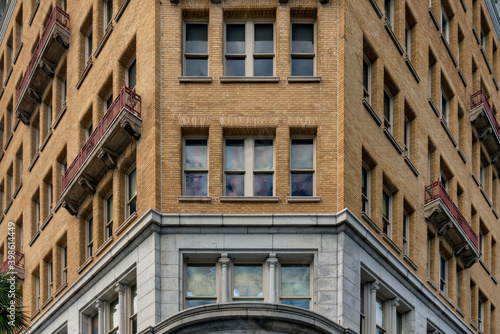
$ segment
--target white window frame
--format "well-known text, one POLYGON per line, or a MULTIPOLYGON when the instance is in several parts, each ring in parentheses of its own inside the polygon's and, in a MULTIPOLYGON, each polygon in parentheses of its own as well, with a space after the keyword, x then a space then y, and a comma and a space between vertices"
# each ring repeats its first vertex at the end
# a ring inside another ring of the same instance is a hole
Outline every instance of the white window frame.
POLYGON ((384 13, 386 17, 387 20, 391 26, 391 29, 394 29, 394 0, 385 0, 384 5, 384 13), (387 8, 387 4, 389 4, 389 8, 387 8))
POLYGON ((67 94, 67 79, 66 77, 62 80, 61 81, 61 108, 63 108, 66 106, 67 94))
POLYGON ((86 255, 86 259, 88 259, 92 257, 94 253, 94 249, 93 245, 94 241, 93 224, 94 224, 93 220, 93 216, 91 216, 86 219, 85 224, 85 245, 86 249, 85 253, 86 255), (90 239, 90 231, 92 231, 92 239, 90 239))
POLYGON ((36 310, 39 310, 41 305, 40 302, 40 278, 39 276, 35 276, 35 306, 36 310))
POLYGON ((483 332, 484 330, 484 323, 485 307, 485 302, 480 298, 478 298, 478 327, 479 331, 483 332))
POLYGON ((439 272, 439 290, 443 292, 446 295, 448 295, 448 264, 449 266, 448 259, 441 253, 440 252, 439 272), (444 273, 442 271, 442 261, 445 264, 444 273))
MULTIPOLYGON (((313 58, 313 71, 312 76, 317 75, 317 22, 314 20, 292 20, 290 27, 290 39, 289 43, 290 47, 290 71, 292 71, 292 63, 294 57, 299 58, 313 58), (294 24, 313 24, 313 35, 314 53, 310 54, 311 53, 293 53, 292 46, 292 28, 294 24)), ((290 75, 293 76, 293 72, 290 72, 290 75)))
POLYGON ((66 244, 61 247, 61 285, 63 285, 67 283, 67 264, 68 266, 67 258, 68 260, 67 253, 67 244, 66 244))
POLYGON ((50 180, 48 184, 47 182, 47 210, 48 208, 47 216, 51 215, 52 214, 53 198, 53 187, 52 180, 50 180))
POLYGON ((409 256, 410 244, 410 217, 409 213, 405 210, 404 209, 403 216, 403 251, 404 255, 409 256))
POLYGON ((103 25, 104 31, 106 31, 110 28, 107 28, 111 25, 113 18, 113 0, 103 0, 103 25), (109 8, 108 4, 111 4, 111 8, 109 8), (111 11, 111 12, 108 11, 112 10, 111 11))
POLYGON ((51 259, 47 264, 47 289, 48 295, 47 293, 48 298, 52 297, 53 291, 53 262, 51 259))
POLYGON ((113 96, 113 94, 112 89, 106 96, 106 98, 104 100, 103 109, 104 107, 103 114, 107 114, 106 113, 111 106, 112 106, 114 101, 113 96), (112 101, 111 102, 108 107, 108 101, 112 101))
POLYGON ((364 86, 364 81, 363 84, 363 96, 366 101, 370 104, 371 104, 371 90, 372 70, 372 64, 370 60, 364 54, 363 61, 363 81, 364 79, 364 64, 366 64, 367 70, 366 77, 367 75, 367 84, 366 82, 367 87, 364 86))
MULTIPOLYGON (((367 176, 366 185, 366 189, 367 195, 363 194, 363 188, 362 191, 362 207, 363 209, 363 204, 366 203, 366 210, 364 210, 364 213, 368 216, 370 216, 371 212, 371 170, 364 162, 362 165, 362 169, 366 170, 367 176)), ((362 179, 363 177, 363 171, 362 173, 362 179)))
POLYGON ((479 243, 480 259, 483 260, 484 260, 484 252, 485 240, 485 236, 483 232, 481 231, 479 231, 478 239, 479 243))
POLYGON ((377 313, 376 311, 374 317, 375 321, 375 324, 376 328, 384 333, 388 332, 387 318, 387 307, 388 301, 382 298, 381 296, 377 295, 376 298, 375 304, 376 302, 376 304, 380 302, 382 306, 382 323, 380 326, 377 322, 377 313))
POLYGON ((137 64, 135 56, 134 59, 130 61, 125 71, 125 80, 126 86, 135 91, 137 83, 137 64), (130 69, 135 62, 136 73, 135 78, 136 86, 135 84, 132 88, 130 85, 130 69))
MULTIPOLYGON (((273 177, 273 194, 270 196, 275 196, 276 192, 276 138, 271 136, 259 137, 249 136, 245 137, 237 136, 224 137, 223 156, 224 156, 223 160, 224 172, 223 182, 224 196, 228 196, 226 193, 226 175, 235 173, 236 172, 242 172, 244 175, 244 193, 243 197, 254 197, 254 175, 261 174, 271 174, 273 177), (272 140, 273 144, 273 166, 272 170, 258 171, 254 169, 255 153, 254 146, 255 148, 255 141, 259 140, 272 140), (244 140, 244 170, 240 171, 226 170, 226 140, 244 140)), ((267 196, 258 196, 262 198, 267 196)))
MULTIPOLYGON (((279 261, 279 269, 277 277, 278 279, 278 296, 279 302, 281 305, 283 300, 305 300, 309 301, 309 305, 308 309, 312 311, 312 303, 313 297, 312 299, 313 283, 313 268, 311 263, 305 263, 289 262, 279 261), (283 296, 281 287, 282 283, 282 265, 309 265, 309 274, 310 278, 309 279, 309 296, 291 297, 293 296, 283 296)), ((263 278, 264 282, 263 281, 264 291, 265 289, 266 278, 264 274, 263 278)))
POLYGON ((113 192, 111 192, 104 200, 104 240, 108 240, 107 239, 112 237, 113 235, 113 205, 114 207, 113 198, 113 192), (108 210, 108 203, 111 198, 111 203, 112 209, 110 213, 108 210), (109 230, 111 229, 111 233, 109 233, 110 231, 109 230))
POLYGON ((291 136, 289 144, 290 146, 290 193, 291 195, 292 183, 292 179, 291 175, 294 173, 305 173, 303 172, 311 173, 313 176, 313 189, 312 196, 316 196, 317 192, 316 185, 317 163, 316 165, 317 160, 316 153, 316 136, 308 136, 304 135, 302 136, 291 136), (292 141, 295 139, 312 139, 313 141, 313 148, 312 146, 313 154, 313 169, 292 169, 292 160, 291 162, 292 156, 291 152, 292 148, 292 141))
POLYGON ((388 105, 389 111, 389 115, 388 115, 390 119, 387 119, 387 118, 385 114, 385 95, 384 98, 384 106, 383 104, 384 112, 384 126, 392 135, 393 131, 393 124, 394 112, 393 107, 394 109, 394 97, 391 93, 387 88, 388 87, 384 87, 384 94, 388 95, 389 101, 389 107, 388 105))
POLYGON ((37 232, 40 231, 40 218, 41 220, 40 211, 40 201, 38 200, 36 201, 35 202, 35 218, 36 230, 37 232))
POLYGON ((209 69, 210 68, 209 63, 209 44, 210 38, 209 23, 205 20, 190 20, 188 21, 184 21, 183 26, 183 56, 184 54, 183 63, 183 74, 187 76, 186 67, 187 59, 206 59, 207 63, 207 76, 210 76, 209 69), (203 24, 207 26, 207 53, 187 53, 186 49, 187 25, 190 24, 203 24))
POLYGON ((85 142, 90 137, 93 132, 93 124, 91 120, 88 125, 85 128, 85 142))
POLYGON ((183 153, 182 157, 183 179, 183 195, 186 195, 187 186, 186 183, 186 176, 188 173, 192 173, 207 174, 207 189, 206 194, 208 197, 209 191, 208 193, 209 187, 209 153, 208 138, 205 136, 188 136, 183 138, 183 153), (186 155, 186 141, 190 140, 202 140, 206 141, 207 153, 207 168, 203 169, 202 168, 198 169, 186 169, 186 163, 185 165, 186 155))
POLYGON ((433 100, 432 99, 432 73, 434 64, 429 64, 428 70, 428 74, 429 90, 429 99, 433 100))
POLYGON ((130 217, 133 213, 137 212, 137 176, 138 176, 135 164, 134 166, 130 168, 128 172, 126 174, 126 190, 125 194, 126 198, 126 218, 130 217), (130 199, 129 196, 129 186, 130 188, 129 181, 129 177, 132 172, 134 172, 135 169, 136 177, 136 184, 135 189, 136 187, 136 193, 130 199), (131 203, 135 200, 135 210, 134 212, 130 212, 130 207, 131 203))
POLYGON ((254 60, 258 58, 273 58, 273 74, 267 77, 276 76, 276 22, 269 19, 255 19, 253 20, 248 20, 244 21, 238 20, 228 20, 224 22, 224 75, 228 75, 226 73, 227 66, 226 63, 228 58, 239 59, 245 59, 245 75, 241 77, 254 77, 254 60), (227 40, 227 24, 245 24, 245 54, 229 54, 226 52, 227 40), (254 53, 255 31, 255 25, 260 24, 273 24, 273 53, 259 54, 254 53))
POLYGON ((440 172, 440 180, 442 184, 446 191, 448 191, 449 184, 449 180, 447 176, 444 174, 442 170, 440 172))
POLYGON ((23 160, 22 155, 18 156, 17 155, 18 164, 19 180, 19 186, 22 182, 23 172, 23 160))
POLYGON ((387 226, 385 234, 388 236, 386 237, 392 238, 392 219, 393 199, 393 194, 385 187, 383 187, 383 193, 386 193, 388 196, 388 204, 387 202, 388 208, 388 217, 383 216, 383 207, 382 210, 382 214, 383 224, 387 226))
POLYGON ((481 161, 480 164, 480 176, 479 181, 480 179, 480 184, 481 188, 485 189, 485 179, 486 181, 485 172, 485 167, 483 163, 481 161))
POLYGON ((447 13, 446 12, 445 8, 441 5, 441 32, 445 38, 446 42, 449 43, 449 30, 450 20, 447 13))

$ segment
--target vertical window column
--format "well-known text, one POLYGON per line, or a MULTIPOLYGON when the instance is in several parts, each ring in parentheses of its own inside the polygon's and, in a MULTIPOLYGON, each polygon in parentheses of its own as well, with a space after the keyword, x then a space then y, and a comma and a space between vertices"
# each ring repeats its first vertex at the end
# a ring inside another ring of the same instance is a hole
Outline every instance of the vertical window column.
POLYGON ((120 329, 115 331, 116 333, 123 332, 124 332, 126 324, 126 318, 125 316, 126 312, 125 293, 125 289, 124 285, 120 283, 116 283, 115 290, 118 294, 118 304, 117 308, 118 314, 118 322, 117 324, 119 328, 120 329))
POLYGON ((278 263, 278 259, 277 259, 275 254, 270 254, 268 259, 267 260, 267 264, 269 269, 268 286, 268 298, 267 302, 272 303, 276 303, 277 301, 276 280, 276 274, 278 263))

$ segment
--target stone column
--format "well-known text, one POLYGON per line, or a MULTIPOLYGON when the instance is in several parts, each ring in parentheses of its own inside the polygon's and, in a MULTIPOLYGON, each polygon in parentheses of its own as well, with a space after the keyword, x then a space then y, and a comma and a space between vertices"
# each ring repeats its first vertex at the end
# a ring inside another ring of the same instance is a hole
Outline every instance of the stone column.
POLYGON ((400 304, 400 299, 398 298, 396 298, 392 300, 391 305, 391 309, 390 318, 389 316, 390 322, 391 332, 393 333, 397 333, 397 308, 400 304))
POLYGON ((98 334, 104 334, 105 332, 105 313, 104 302, 101 300, 96 300, 95 305, 95 306, 98 310, 98 334))
POLYGON ((370 285, 370 291, 369 306, 368 323, 370 326, 368 329, 368 334, 376 334, 376 296, 377 292, 380 288, 380 284, 379 281, 373 281, 370 285))
POLYGON ((277 303, 277 299, 276 278, 276 268, 278 263, 278 259, 276 258, 276 254, 270 254, 268 259, 267 262, 269 269, 269 273, 268 294, 268 302, 271 303, 277 303))
POLYGON ((118 302, 119 327, 119 332, 124 334, 125 330, 125 322, 126 324, 125 317, 126 314, 125 309, 125 296, 124 294, 125 290, 124 285, 120 283, 116 283, 115 287, 115 291, 118 292, 119 297, 118 302))
POLYGON ((227 254, 222 254, 221 259, 220 257, 219 262, 221 265, 222 270, 221 281, 221 303, 225 303, 229 302, 229 298, 228 293, 229 289, 228 282, 228 268, 230 263, 230 259, 229 259, 227 254))

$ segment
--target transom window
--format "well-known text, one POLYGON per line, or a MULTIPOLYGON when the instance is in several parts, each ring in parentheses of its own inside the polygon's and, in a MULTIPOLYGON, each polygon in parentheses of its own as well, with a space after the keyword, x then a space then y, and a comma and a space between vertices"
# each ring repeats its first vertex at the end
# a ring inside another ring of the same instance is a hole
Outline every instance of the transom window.
POLYGON ((273 196, 274 192, 274 139, 257 139, 249 137, 244 139, 225 139, 224 183, 225 193, 226 196, 273 196))
POLYGON ((291 44, 291 76, 313 76, 315 71, 315 66, 314 62, 316 49, 315 44, 315 23, 292 23, 291 44))
POLYGON ((208 76, 208 24, 204 23, 186 23, 185 26, 184 60, 184 72, 186 76, 208 76))
POLYGON ((291 161, 290 166, 291 192, 291 196, 314 196, 315 168, 315 138, 297 138, 291 140, 291 161))
POLYGON ((208 168, 208 162, 207 139, 185 139, 184 142, 184 196, 207 196, 208 168))
POLYGON ((274 23, 270 22, 256 22, 248 21, 244 23, 227 23, 225 26, 226 43, 225 44, 225 76, 274 76, 274 23))

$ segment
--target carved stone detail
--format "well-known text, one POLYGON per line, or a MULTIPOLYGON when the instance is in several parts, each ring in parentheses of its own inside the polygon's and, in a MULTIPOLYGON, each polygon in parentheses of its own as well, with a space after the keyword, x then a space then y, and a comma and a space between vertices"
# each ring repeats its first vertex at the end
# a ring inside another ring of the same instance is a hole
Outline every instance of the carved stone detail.
POLYGON ((94 194, 96 190, 92 183, 87 179, 85 177, 81 176, 78 180, 78 184, 84 188, 86 192, 90 194, 94 194))

